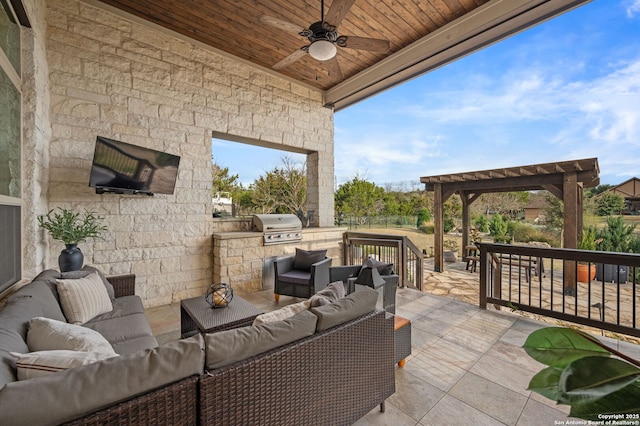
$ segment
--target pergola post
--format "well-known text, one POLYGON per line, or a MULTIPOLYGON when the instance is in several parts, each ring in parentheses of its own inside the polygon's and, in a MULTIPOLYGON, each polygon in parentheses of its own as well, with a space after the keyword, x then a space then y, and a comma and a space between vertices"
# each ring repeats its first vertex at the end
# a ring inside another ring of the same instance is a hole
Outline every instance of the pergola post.
MULTIPOLYGON (((563 175, 564 232, 563 243, 564 248, 577 248, 578 232, 578 225, 582 225, 582 195, 581 197, 582 188, 577 181, 577 172, 570 172, 563 175)), ((564 261, 563 270, 563 287, 565 295, 576 295, 576 261, 564 261)))
POLYGON ((435 183, 434 186, 434 257, 434 272, 443 272, 444 268, 443 257, 443 236, 444 232, 443 219, 443 202, 442 185, 439 183, 435 183))
POLYGON ((470 206, 469 194, 465 191, 459 191, 460 196, 462 204, 462 225, 463 229, 462 234, 462 256, 465 256, 465 249, 469 244, 469 234, 470 216, 469 212, 470 206))

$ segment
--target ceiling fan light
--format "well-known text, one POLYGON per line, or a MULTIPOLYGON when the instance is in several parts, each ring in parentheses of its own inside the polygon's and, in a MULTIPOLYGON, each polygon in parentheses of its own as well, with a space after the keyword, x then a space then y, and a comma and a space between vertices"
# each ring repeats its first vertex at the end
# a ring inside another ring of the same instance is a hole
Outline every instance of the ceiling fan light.
POLYGON ((309 47, 308 51, 311 56, 316 60, 325 61, 335 57, 337 50, 336 46, 331 42, 327 40, 317 40, 312 43, 309 47))

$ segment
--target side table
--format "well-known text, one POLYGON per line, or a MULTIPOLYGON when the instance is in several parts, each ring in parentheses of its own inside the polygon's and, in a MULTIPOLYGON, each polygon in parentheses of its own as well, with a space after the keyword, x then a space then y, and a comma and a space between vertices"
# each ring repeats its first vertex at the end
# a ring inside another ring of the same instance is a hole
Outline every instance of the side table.
POLYGON ((229 304, 223 308, 212 308, 205 299, 204 294, 203 296, 183 300, 180 302, 181 324, 181 337, 184 338, 191 336, 199 332, 203 334, 251 325, 254 319, 263 312, 236 294, 229 304))
POLYGON ((405 318, 395 315, 387 314, 387 320, 392 320, 394 323, 394 353, 395 361, 399 367, 404 367, 407 358, 411 353, 411 321, 405 318))

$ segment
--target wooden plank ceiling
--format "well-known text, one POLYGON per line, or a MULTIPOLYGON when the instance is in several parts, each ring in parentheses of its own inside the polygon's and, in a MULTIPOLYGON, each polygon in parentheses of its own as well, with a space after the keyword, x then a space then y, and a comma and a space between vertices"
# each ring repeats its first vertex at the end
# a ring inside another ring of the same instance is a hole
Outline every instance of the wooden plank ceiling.
POLYGON ((310 45, 311 40, 300 34, 322 19, 320 0, 83 0, 119 12, 124 12, 165 28, 314 88, 323 93, 325 105, 338 110, 443 65, 589 1, 585 0, 324 0, 325 23, 338 27, 336 36, 348 36, 345 43, 335 42, 338 51, 336 57, 327 61, 318 61, 300 49, 310 45))
MULTIPOLYGON (((179 0, 101 0, 102 2, 189 37, 220 50, 270 69, 281 60, 309 43, 306 37, 298 35, 295 30, 279 29, 261 22, 262 15, 288 22, 301 29, 307 28, 321 17, 320 0, 179 0)), ((488 0, 325 0, 325 16, 331 8, 332 3, 339 1, 347 7, 346 14, 338 27, 338 34, 386 40, 391 44, 387 52, 380 52, 338 47, 337 60, 341 73, 335 69, 331 71, 328 63, 316 60, 306 54, 290 65, 278 70, 284 75, 322 90, 327 90, 339 82, 369 67, 402 48, 416 41, 482 5, 488 0)))

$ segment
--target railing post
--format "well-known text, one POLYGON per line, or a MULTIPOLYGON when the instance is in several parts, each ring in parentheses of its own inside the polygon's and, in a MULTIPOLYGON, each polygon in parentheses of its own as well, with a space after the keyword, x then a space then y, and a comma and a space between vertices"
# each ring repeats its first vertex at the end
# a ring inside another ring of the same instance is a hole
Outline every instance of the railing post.
POLYGON ((480 269, 479 275, 480 279, 479 288, 479 307, 482 309, 486 309, 487 301, 487 288, 488 276, 487 249, 480 244, 480 253, 479 257, 480 269))

